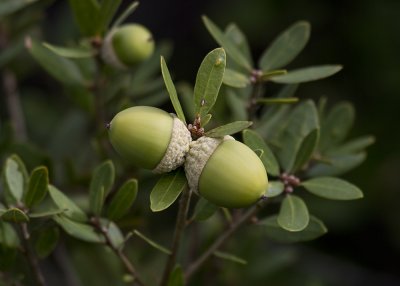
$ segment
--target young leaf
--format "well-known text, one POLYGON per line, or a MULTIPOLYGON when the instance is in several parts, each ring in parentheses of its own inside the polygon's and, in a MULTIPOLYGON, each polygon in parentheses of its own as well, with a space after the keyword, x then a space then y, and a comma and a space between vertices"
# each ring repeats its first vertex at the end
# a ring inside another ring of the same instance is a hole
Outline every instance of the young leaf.
POLYGON ((219 258, 233 262, 244 265, 248 264, 247 263, 247 261, 237 256, 232 254, 219 251, 216 251, 212 254, 214 254, 214 256, 219 258))
POLYGON ((0 220, 0 250, 2 247, 1 246, 4 246, 8 248, 18 248, 20 245, 20 240, 18 234, 10 223, 2 222, 4 221, 0 220))
MULTIPOLYGON (((87 217, 85 213, 71 200, 56 188, 54 186, 50 185, 48 190, 51 197, 53 201, 59 209, 65 210, 65 216, 75 221, 83 222, 87 221, 87 217)), ((60 217, 62 216, 57 216, 60 217)))
POLYGON ((259 67, 264 71, 268 71, 281 68, 288 64, 302 51, 309 39, 311 27, 309 23, 304 21, 300 21, 295 23, 278 36, 272 43, 264 52, 261 57, 259 61, 259 67))
POLYGON ((39 0, 2 0, 0 3, 0 17, 6 16, 19 10, 39 0))
POLYGON ((138 190, 138 181, 134 179, 127 180, 122 187, 121 186, 111 201, 110 206, 109 204, 107 215, 109 219, 113 220, 117 220, 121 218, 126 214, 136 198, 138 190))
POLYGON ((327 152, 328 155, 343 155, 360 152, 364 150, 366 148, 371 145, 375 143, 375 138, 372 136, 365 136, 358 138, 350 141, 338 147, 327 152))
POLYGON ((284 188, 284 184, 282 182, 278 181, 270 181, 268 184, 268 188, 265 194, 265 196, 270 198, 271 197, 275 197, 279 195, 283 192, 284 188))
POLYGON ((201 197, 200 198, 195 207, 194 213, 193 215, 193 219, 197 221, 204 221, 211 217, 218 209, 218 206, 215 205, 211 203, 205 199, 201 197))
POLYGON ((184 274, 182 269, 180 265, 176 265, 170 276, 168 281, 167 286, 184 286, 184 274))
POLYGON ((163 78, 173 106, 177 114, 178 118, 186 124, 186 122, 184 114, 180 103, 178 97, 175 87, 170 75, 168 68, 164 59, 162 55, 161 57, 161 70, 163 78))
POLYGON ((256 132, 252 130, 248 129, 247 129, 243 131, 243 142, 253 150, 255 150, 259 149, 264 151, 261 157, 261 159, 268 173, 274 176, 278 176, 280 172, 279 167, 279 165, 274 155, 271 150, 260 135, 256 132))
POLYGON ((184 173, 181 167, 177 170, 169 173, 164 174, 159 180, 151 192, 150 196, 150 200, 151 204, 150 207, 153 212, 161 211, 167 208, 177 199, 179 195, 187 186, 187 181, 184 173))
POLYGON ((144 235, 138 231, 136 230, 134 230, 133 233, 145 241, 151 246, 156 249, 168 255, 172 254, 170 253, 172 252, 168 249, 155 242, 144 235))
POLYGON ((229 86, 239 88, 243 88, 247 86, 250 82, 249 77, 244 74, 231 69, 226 68, 225 71, 223 78, 223 83, 229 86))
POLYGON ((303 68, 298 69, 290 71, 287 74, 273 77, 270 78, 271 81, 278 83, 290 84, 306 82, 313 81, 325 78, 337 73, 343 68, 339 65, 322 65, 320 66, 315 66, 303 68))
POLYGON ((101 2, 101 6, 98 13, 97 22, 97 32, 101 32, 106 31, 111 21, 122 1, 123 0, 102 0, 101 2))
POLYGON ((294 173, 302 168, 309 161, 313 154, 318 144, 319 136, 319 129, 313 129, 309 134, 304 137, 298 150, 296 156, 293 166, 290 173, 294 173))
POLYGON ((225 125, 215 128, 206 132, 205 135, 209 137, 222 137, 226 135, 229 135, 234 134, 243 130, 251 126, 253 122, 249 121, 237 121, 235 122, 229 123, 225 125))
POLYGON ((226 63, 226 55, 224 49, 218 48, 212 51, 206 55, 200 66, 197 74, 196 79, 194 90, 194 98, 195 112, 199 114, 202 119, 211 109, 215 103, 221 86, 225 69, 226 63))
POLYGON ((313 166, 306 172, 309 177, 324 176, 336 176, 341 175, 358 166, 365 160, 367 156, 365 152, 355 154, 339 155, 330 156, 326 158, 327 162, 318 163, 313 166))
POLYGON ((52 218, 66 233, 75 238, 85 241, 95 243, 105 243, 104 237, 101 236, 92 226, 74 221, 63 215, 57 215, 52 218))
POLYGON ((212 117, 212 114, 206 114, 203 118, 201 122, 201 126, 204 127, 208 124, 212 117))
POLYGON ((35 250, 39 258, 44 258, 51 254, 57 245, 59 238, 59 234, 60 232, 58 227, 51 227, 40 231, 34 245, 35 250))
POLYGON ((95 55, 95 51, 88 47, 81 46, 77 47, 66 47, 56 46, 45 42, 44 41, 43 46, 47 48, 54 53, 62 57, 76 59, 89 58, 94 56, 95 55))
POLYGON ((57 209, 55 210, 51 210, 40 212, 29 213, 29 218, 37 218, 50 217, 56 215, 61 214, 67 211, 67 209, 57 209))
POLYGON ((253 65, 253 61, 249 44, 245 35, 235 23, 231 23, 229 24, 228 24, 225 30, 225 36, 233 42, 245 57, 252 67, 253 65))
POLYGON ((92 212, 96 215, 100 215, 105 198, 111 189, 114 182, 115 175, 115 171, 114 166, 111 160, 107 160, 95 168, 90 185, 90 191, 89 198, 90 208, 92 212))
POLYGON ((112 28, 117 28, 115 27, 121 26, 119 25, 127 19, 137 8, 139 4, 139 2, 137 1, 133 1, 135 2, 132 2, 118 18, 117 18, 112 26, 112 28))
POLYGON ((121 231, 117 225, 113 222, 106 219, 100 219, 100 221, 102 228, 106 230, 107 233, 111 243, 113 246, 120 249, 123 245, 125 241, 124 237, 121 231))
POLYGON ((283 104, 290 104, 298 102, 300 100, 296 97, 291 97, 289 98, 260 98, 256 100, 257 103, 262 104, 268 105, 283 104))
POLYGON ((321 127, 321 136, 320 140, 319 149, 323 152, 341 143, 345 139, 354 123, 355 114, 354 107, 350 103, 346 102, 342 102, 334 106, 326 117, 322 122, 321 127))
POLYGON ((47 193, 48 189, 49 180, 48 175, 48 171, 46 167, 42 166, 43 167, 38 167, 33 170, 30 177, 29 181, 28 190, 25 197, 25 203, 28 208, 32 207, 39 204, 45 197, 47 193))
POLYGON ((252 67, 249 61, 241 50, 237 48, 236 44, 228 37, 222 32, 220 28, 215 25, 210 19, 205 16, 202 16, 202 19, 207 29, 219 45, 222 46, 235 62, 247 70, 252 72, 252 67))
POLYGON ((25 166, 21 160, 16 155, 12 155, 5 161, 3 169, 3 180, 5 187, 5 198, 9 204, 14 203, 20 202, 22 200, 25 188, 27 184, 28 178, 27 172, 25 166))
POLYGON ((287 124, 278 140, 281 144, 280 148, 277 153, 282 168, 286 171, 290 171, 293 167, 294 162, 304 139, 312 130, 319 128, 318 114, 315 105, 313 101, 307 100, 299 105, 290 113, 287 124))
POLYGON ((288 231, 295 232, 301 231, 305 229, 309 222, 309 213, 306 205, 303 200, 299 197, 294 195, 287 195, 282 202, 279 214, 277 218, 277 223, 284 229, 288 231))
POLYGON ((302 182, 301 185, 307 190, 315 195, 328 199, 337 200, 348 200, 359 199, 363 197, 363 193, 359 188, 352 184, 344 180, 332 177, 320 177, 312 179, 302 182))
POLYGON ((1 218, 3 221, 15 223, 24 223, 29 221, 29 217, 21 210, 17 208, 11 208, 7 210, 1 215, 1 218))
MULTIPOLYGON (((30 38, 26 38, 25 44, 27 48, 30 53, 39 64, 51 75, 57 80, 67 85, 81 85, 85 82, 82 74, 77 65, 72 61, 66 58, 60 56, 51 51, 35 40, 30 38)), ((80 1, 83 2, 88 2, 86 1, 80 1)))
POLYGON ((277 222, 277 215, 273 215, 261 221, 258 225, 265 227, 267 237, 279 242, 291 243, 305 241, 313 240, 323 235, 327 232, 327 229, 321 220, 317 219, 316 217, 310 216, 310 220, 307 227, 301 231, 295 232, 288 231, 282 228, 277 222))
POLYGON ((97 21, 99 13, 100 6, 97 0, 84 0, 86 1, 78 0, 69 0, 70 6, 74 15, 75 20, 83 36, 93 36, 97 31, 97 21))

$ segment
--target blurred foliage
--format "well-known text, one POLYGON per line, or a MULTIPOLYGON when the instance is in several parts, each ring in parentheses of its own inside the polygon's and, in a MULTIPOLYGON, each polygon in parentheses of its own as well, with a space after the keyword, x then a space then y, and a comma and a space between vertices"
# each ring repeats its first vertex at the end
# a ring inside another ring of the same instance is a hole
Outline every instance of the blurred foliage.
MULTIPOLYGON (((400 3, 391 0, 379 1, 228 1, 174 2, 144 1, 128 20, 143 23, 154 32, 158 48, 150 60, 128 71, 117 71, 98 62, 91 36, 103 37, 111 22, 128 9, 135 10, 130 1, 51 1, 3 0, 0 4, 0 66, 2 81, 0 103, 0 161, 2 165, 2 203, 0 207, 0 285, 14 282, 29 285, 33 278, 27 264, 15 250, 23 244, 18 228, 28 222, 34 249, 49 285, 124 285, 131 280, 112 251, 121 246, 151 286, 157 282, 153 269, 162 269, 166 255, 157 251, 169 244, 176 213, 176 204, 167 209, 179 195, 185 182, 179 172, 164 175, 159 181, 149 172, 133 168, 110 149, 104 126, 117 111, 132 105, 154 105, 172 112, 180 101, 189 124, 202 106, 193 106, 192 98, 201 99, 194 72, 208 51, 221 45, 227 53, 227 66, 218 98, 218 88, 207 101, 213 103, 201 111, 203 125, 210 119, 208 130, 218 135, 234 133, 248 127, 244 120, 252 120, 254 125, 242 133, 244 142, 258 154, 269 172, 272 183, 267 193, 273 203, 260 213, 261 221, 242 230, 209 260, 190 285, 396 285, 400 283, 395 261, 400 252, 398 173, 400 136, 393 129, 398 119, 400 46, 397 28, 400 3), (349 190, 342 195, 329 188, 335 199, 360 198, 360 190, 341 179, 326 177, 346 174, 345 178, 364 190, 365 199, 352 202, 325 201, 307 192, 326 195, 324 186, 337 186, 337 190, 349 190), (303 178, 302 187, 294 196, 283 182, 279 168, 303 178), (258 107, 253 110, 245 109, 254 85, 251 76, 258 77, 269 86, 260 84, 258 107), (286 28, 286 34, 295 34, 297 49, 285 51, 287 59, 281 59, 275 54, 288 44, 283 36, 272 42, 286 28), (165 190, 169 175, 180 178, 167 201, 158 200, 157 187, 165 190), (337 76, 313 83, 297 84, 331 75, 341 68, 336 65, 320 66, 325 63, 343 63, 344 69, 337 76), (299 244, 283 244, 275 241, 294 242, 313 239, 325 233, 328 227, 330 233, 315 241, 299 244), (164 56, 172 75, 160 72, 160 55, 164 56), (378 141, 370 148, 367 161, 365 149, 376 140, 363 134, 374 134, 378 141), (217 43, 213 42, 201 20, 201 14, 207 27, 217 43), (296 69, 312 65, 311 69, 296 74, 296 69), (90 13, 95 13, 96 22, 88 21, 90 13), (302 230, 289 236, 288 230, 302 230), (268 66, 268 58, 278 59, 268 66), (263 74, 253 73, 260 67, 263 74), (165 210, 161 214, 150 210, 165 210), (99 219, 90 221, 87 216, 99 219)), ((223 231, 232 214, 200 199, 196 205, 192 202, 189 222, 201 222, 189 225, 179 257, 183 266, 190 262, 184 253, 199 253, 223 231)), ((171 277, 171 285, 181 285, 182 268, 177 265, 171 277)))

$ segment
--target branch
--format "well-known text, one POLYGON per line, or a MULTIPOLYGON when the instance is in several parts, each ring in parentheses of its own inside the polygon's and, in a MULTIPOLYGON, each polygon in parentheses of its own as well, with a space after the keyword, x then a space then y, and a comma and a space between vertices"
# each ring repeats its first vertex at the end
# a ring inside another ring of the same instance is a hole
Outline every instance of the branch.
POLYGON ((117 247, 113 244, 109 235, 107 229, 103 228, 98 218, 92 218, 91 222, 93 223, 93 224, 104 237, 106 241, 106 245, 117 255, 126 269, 134 278, 133 284, 134 283, 138 285, 143 286, 145 285, 141 279, 136 269, 133 264, 123 252, 122 249, 121 249, 117 247))
POLYGON ((189 188, 185 188, 182 194, 180 201, 178 214, 177 218, 172 246, 171 251, 172 252, 167 261, 164 271, 162 279, 160 285, 163 286, 167 285, 169 278, 170 274, 174 267, 176 262, 176 257, 179 250, 182 235, 186 225, 187 215, 189 207, 191 194, 192 193, 189 188))
POLYGON ((203 264, 213 255, 213 253, 221 247, 238 229, 252 218, 263 206, 258 204, 257 204, 245 212, 239 219, 232 223, 232 225, 220 236, 217 239, 200 257, 189 265, 185 273, 185 277, 186 283, 188 282, 194 273, 198 271, 203 264))
POLYGON ((20 226, 22 234, 23 239, 25 243, 25 247, 23 252, 26 256, 28 260, 33 273, 37 281, 40 286, 44 286, 46 285, 44 277, 39 267, 38 261, 35 255, 30 246, 30 235, 28 229, 28 227, 26 223, 22 223, 20 226))

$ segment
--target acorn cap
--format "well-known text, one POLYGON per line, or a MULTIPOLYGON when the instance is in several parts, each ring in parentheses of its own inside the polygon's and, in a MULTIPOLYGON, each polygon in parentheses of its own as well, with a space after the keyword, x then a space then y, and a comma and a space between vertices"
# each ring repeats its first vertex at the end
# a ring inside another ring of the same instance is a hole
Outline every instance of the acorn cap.
POLYGON ((109 125, 109 135, 111 143, 117 152, 123 157, 136 166, 152 170, 156 173, 162 173, 172 171, 183 164, 191 141, 190 133, 183 122, 176 117, 158 108, 143 106, 136 106, 124 110, 120 112, 114 117, 109 125))
POLYGON ((101 53, 103 60, 110 65, 120 69, 125 69, 131 66, 133 66, 149 58, 154 53, 154 41, 151 33, 147 28, 142 25, 134 23, 125 25, 112 29, 106 36, 103 42, 101 53))
POLYGON ((223 138, 214 138, 202 137, 190 144, 190 148, 185 163, 185 172, 191 189, 216 205, 231 208, 237 208, 246 207, 255 203, 264 195, 268 185, 268 180, 265 168, 258 156, 248 147, 244 144, 235 140, 230 136, 226 136, 223 138))

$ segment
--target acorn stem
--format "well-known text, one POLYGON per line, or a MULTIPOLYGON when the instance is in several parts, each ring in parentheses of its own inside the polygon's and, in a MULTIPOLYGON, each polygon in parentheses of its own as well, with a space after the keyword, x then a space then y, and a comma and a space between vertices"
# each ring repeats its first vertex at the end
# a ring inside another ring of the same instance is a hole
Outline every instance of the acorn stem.
POLYGON ((191 278, 202 266, 214 253, 216 251, 225 243, 226 243, 229 238, 243 225, 249 221, 255 214, 263 208, 264 204, 256 204, 247 210, 246 212, 230 225, 230 227, 215 240, 213 244, 209 246, 209 247, 204 253, 188 266, 185 272, 185 280, 187 284, 191 278))
POLYGON ((172 272, 176 262, 176 258, 178 251, 180 247, 181 238, 186 225, 188 211, 189 209, 191 195, 191 191, 187 186, 183 191, 179 204, 179 208, 176 222, 173 240, 171 250, 171 254, 168 258, 160 285, 163 286, 167 285, 171 272, 172 272))

